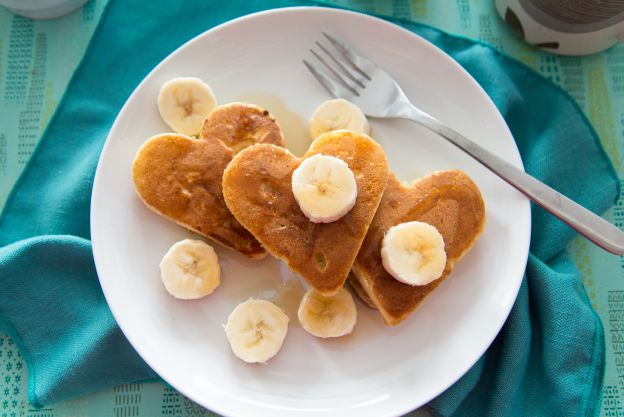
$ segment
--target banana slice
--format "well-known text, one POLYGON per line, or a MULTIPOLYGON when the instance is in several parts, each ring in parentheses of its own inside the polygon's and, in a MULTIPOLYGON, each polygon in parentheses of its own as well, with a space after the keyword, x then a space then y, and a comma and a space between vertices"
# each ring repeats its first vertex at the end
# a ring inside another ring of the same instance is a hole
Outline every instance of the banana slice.
POLYGON ((439 278, 445 269, 446 261, 446 255, 443 237, 434 226, 423 222, 411 221, 394 226, 389 229, 383 238, 381 250, 382 263, 387 272, 401 282, 414 286, 425 285, 439 278))
POLYGON ((249 299, 236 307, 229 316, 225 329, 227 338, 235 355, 244 361, 250 363, 265 363, 279 352, 287 334, 289 319, 282 309, 268 301, 257 299, 249 299))
POLYGON ((334 99, 323 102, 314 112, 309 122, 310 132, 310 136, 314 139, 323 134, 330 131, 344 129, 354 131, 368 135, 370 131, 369 123, 359 107, 348 101, 343 99, 334 99))
POLYGON ((311 222, 318 223, 329 223, 339 219, 352 209, 355 204, 357 196, 357 186, 354 175, 347 163, 336 157, 320 154, 316 154, 303 160, 299 167, 292 172, 292 188, 294 196, 302 211, 311 222))
POLYGON ((335 296, 325 297, 313 290, 309 290, 304 296, 300 304, 298 311, 298 318, 304 329, 313 335, 321 338, 338 337, 352 333, 357 320, 357 310, 353 299, 349 291, 342 287, 335 296))
POLYGON ((185 239, 174 244, 165 255, 160 263, 161 277, 167 291, 173 296, 180 299, 198 299, 212 293, 220 284, 220 267, 217 256, 212 246, 200 240, 185 239))
POLYGON ((166 82, 161 88, 157 99, 160 114, 164 121, 176 132, 188 135, 196 135, 200 132, 204 119, 217 104, 215 96, 211 88, 200 79, 191 77, 179 77, 166 82))

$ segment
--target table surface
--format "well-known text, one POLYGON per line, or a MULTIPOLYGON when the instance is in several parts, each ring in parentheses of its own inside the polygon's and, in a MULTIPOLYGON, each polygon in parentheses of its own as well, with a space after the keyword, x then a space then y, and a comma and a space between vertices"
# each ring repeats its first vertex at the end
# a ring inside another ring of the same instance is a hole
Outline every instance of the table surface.
MULTIPOLYGON (((34 21, 16 16, 0 6, 0 206, 4 204, 10 190, 25 165, 55 110, 70 78, 81 58, 106 4, 106 0, 93 0, 80 10, 64 18, 47 21, 34 21)), ((621 178, 623 177, 624 145, 624 43, 601 53, 583 57, 560 57, 536 50, 518 40, 496 14, 492 0, 332 0, 333 3, 383 15, 407 18, 490 44, 505 53, 518 59, 565 89, 577 102, 590 119, 621 178)), ((38 409, 32 408, 27 399, 27 369, 18 349, 8 336, 0 334, 0 397, 0 417, 117 416, 209 416, 214 414, 195 404, 164 383, 146 383, 126 384, 38 409)), ((624 416, 624 317, 622 303, 624 296, 624 259, 605 253, 584 239, 576 238, 568 247, 582 275, 587 292, 605 327, 607 363, 601 417, 624 416)), ((624 227, 624 201, 620 200, 604 217, 620 227, 624 227)), ((428 415, 427 410, 419 410, 411 415, 428 415)))

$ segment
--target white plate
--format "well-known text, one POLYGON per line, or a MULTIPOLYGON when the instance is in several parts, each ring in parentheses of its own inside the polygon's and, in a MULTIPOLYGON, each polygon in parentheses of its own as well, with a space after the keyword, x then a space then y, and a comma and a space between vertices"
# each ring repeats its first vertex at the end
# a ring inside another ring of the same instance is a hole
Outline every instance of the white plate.
POLYGON ((451 275, 408 320, 396 327, 384 326, 378 313, 358 303, 358 322, 353 335, 335 340, 320 340, 303 331, 294 313, 297 300, 285 300, 283 292, 297 282, 284 265, 270 258, 256 263, 225 249, 217 248, 222 267, 222 285, 213 295, 198 301, 178 301, 167 295, 160 281, 158 263, 169 246, 193 234, 149 211, 134 193, 130 172, 132 160, 139 146, 150 136, 169 130, 157 113, 156 97, 162 83, 176 76, 198 76, 212 86, 221 104, 240 99, 267 107, 283 126, 288 147, 301 155, 308 145, 306 121, 316 106, 329 97, 300 61, 324 30, 355 46, 394 75, 409 96, 417 105, 521 168, 521 160, 509 130, 494 105, 473 79, 447 55, 414 34, 381 20, 361 14, 322 8, 291 8, 250 15, 219 26, 186 43, 154 69, 136 89, 117 117, 101 156, 93 188, 91 223, 94 255, 101 284, 115 318, 134 348, 161 377, 194 401, 218 413, 241 416, 352 415, 360 417, 398 415, 425 404, 460 378, 489 346, 503 324, 516 297, 527 259, 530 229, 529 201, 480 165, 438 137, 407 121, 372 120, 372 135, 387 151, 391 169, 402 179, 411 180, 435 170, 461 168, 481 187, 487 206, 487 228, 477 244, 451 275), (231 354, 222 326, 235 305, 249 297, 280 298, 292 320, 282 351, 266 365, 247 365, 231 354))

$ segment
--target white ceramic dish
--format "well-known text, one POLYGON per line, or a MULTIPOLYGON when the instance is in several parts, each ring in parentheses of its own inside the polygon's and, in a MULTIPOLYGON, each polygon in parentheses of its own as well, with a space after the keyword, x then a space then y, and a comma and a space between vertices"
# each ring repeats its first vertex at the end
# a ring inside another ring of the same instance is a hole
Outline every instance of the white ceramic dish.
POLYGON ((234 416, 353 415, 358 417, 400 415, 426 403, 459 379, 486 350, 502 326, 515 299, 526 263, 530 233, 530 209, 528 200, 463 153, 436 136, 409 122, 394 120, 372 120, 373 137, 386 149, 391 168, 401 179, 410 180, 435 170, 461 168, 480 186, 487 205, 487 227, 477 244, 451 275, 408 320, 396 327, 385 326, 377 312, 358 303, 359 319, 353 335, 335 340, 320 340, 306 333, 296 319, 298 281, 284 265, 270 258, 256 263, 226 249, 217 248, 223 270, 221 287, 209 297, 196 301, 178 301, 167 295, 160 281, 158 263, 171 244, 193 234, 149 211, 134 193, 130 172, 132 160, 139 146, 151 136, 169 130, 158 114, 156 99, 161 84, 176 76, 199 76, 212 86, 220 103, 238 100, 253 102, 268 108, 283 126, 288 148, 301 155, 308 146, 306 121, 316 106, 329 97, 300 62, 322 30, 344 39, 389 71, 417 105, 518 166, 522 163, 510 132, 494 105, 471 77, 448 56, 424 40, 390 23, 361 14, 322 8, 292 8, 265 12, 230 21, 189 41, 161 63, 140 83, 119 114, 101 156, 93 189, 91 223, 94 254, 101 285, 114 315, 129 341, 155 371, 186 396, 217 413, 234 416), (276 299, 292 317, 289 332, 281 352, 266 365, 247 365, 231 354, 222 326, 233 307, 249 297, 276 299))

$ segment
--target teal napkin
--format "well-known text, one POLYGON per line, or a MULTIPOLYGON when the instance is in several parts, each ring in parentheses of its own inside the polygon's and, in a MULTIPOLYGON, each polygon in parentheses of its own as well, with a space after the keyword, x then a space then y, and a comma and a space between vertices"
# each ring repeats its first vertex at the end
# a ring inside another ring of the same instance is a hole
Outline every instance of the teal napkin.
MULTIPOLYGON (((107 134, 122 104, 150 69, 188 39, 220 23, 245 14, 275 7, 317 4, 290 0, 252 0, 216 1, 197 0, 152 2, 111 0, 85 56, 68 87, 64 97, 45 134, 7 202, 0 221, 0 321, 19 346, 29 368, 29 393, 32 404, 47 404, 78 394, 124 382, 154 378, 154 374, 130 347, 111 316, 97 281, 89 239, 89 200, 96 163, 107 134)), ((435 412, 445 416, 505 416, 590 415, 598 413, 604 363, 604 335, 600 321, 590 306, 577 270, 563 250, 575 233, 539 208, 534 208, 531 250, 526 276, 510 317, 492 346, 471 370, 452 387, 429 404, 435 412)), ((494 100, 513 132, 528 171, 599 214, 612 205, 617 195, 618 180, 592 128, 572 100, 560 89, 517 62, 484 45, 442 33, 435 29, 403 20, 389 19, 438 45, 466 68, 494 100)))

